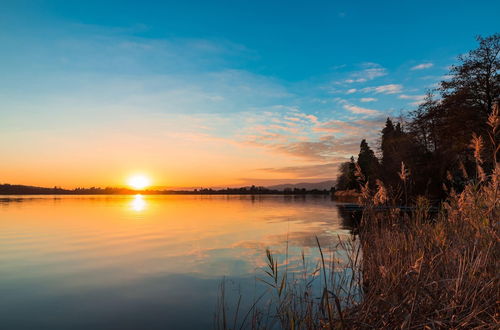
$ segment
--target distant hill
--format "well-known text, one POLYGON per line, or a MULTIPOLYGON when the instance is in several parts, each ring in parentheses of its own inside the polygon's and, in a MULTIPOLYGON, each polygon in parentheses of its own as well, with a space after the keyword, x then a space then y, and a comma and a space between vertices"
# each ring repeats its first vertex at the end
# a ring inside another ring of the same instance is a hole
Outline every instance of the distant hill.
POLYGON ((330 180, 326 181, 312 183, 304 182, 305 183, 287 184, 282 184, 278 185, 268 186, 266 188, 274 190, 283 190, 288 188, 292 189, 296 188, 299 189, 314 190, 312 189, 325 190, 330 190, 332 186, 333 187, 335 186, 336 182, 335 180, 330 180))

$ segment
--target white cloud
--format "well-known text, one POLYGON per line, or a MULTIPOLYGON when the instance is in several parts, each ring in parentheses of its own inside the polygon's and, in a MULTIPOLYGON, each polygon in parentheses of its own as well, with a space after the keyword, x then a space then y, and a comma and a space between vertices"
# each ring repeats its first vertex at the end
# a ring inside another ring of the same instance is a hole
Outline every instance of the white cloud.
POLYGON ((423 63, 412 67, 411 70, 420 70, 427 69, 433 67, 434 64, 429 62, 430 63, 423 63))
POLYGON ((349 78, 344 81, 346 83, 357 83, 366 82, 375 78, 387 75, 387 72, 385 68, 381 67, 377 64, 373 63, 366 63, 362 66, 367 67, 367 68, 363 70, 354 72, 351 74, 349 78))
POLYGON ((410 95, 402 94, 397 97, 401 99, 417 100, 421 100, 425 98, 427 96, 425 95, 410 95))
POLYGON ((370 102, 374 102, 378 100, 375 98, 369 97, 365 97, 367 98, 360 98, 360 101, 364 103, 370 102))
POLYGON ((356 88, 352 88, 348 90, 347 89, 346 94, 352 94, 358 91, 357 90, 356 88))
POLYGON ((386 69, 384 68, 371 68, 363 71, 362 73, 366 78, 367 80, 371 80, 376 78, 379 77, 387 75, 386 69))
POLYGON ((360 90, 362 92, 368 93, 383 94, 394 94, 401 93, 403 86, 400 84, 390 84, 386 85, 376 86, 371 87, 367 87, 360 90))
POLYGON ((409 103, 414 106, 417 106, 423 103, 425 99, 426 95, 410 95, 402 94, 398 96, 400 99, 413 100, 415 101, 413 102, 409 103))
POLYGON ((380 113, 378 110, 375 110, 361 107, 350 104, 345 104, 344 103, 343 108, 353 113, 357 114, 376 115, 380 113))

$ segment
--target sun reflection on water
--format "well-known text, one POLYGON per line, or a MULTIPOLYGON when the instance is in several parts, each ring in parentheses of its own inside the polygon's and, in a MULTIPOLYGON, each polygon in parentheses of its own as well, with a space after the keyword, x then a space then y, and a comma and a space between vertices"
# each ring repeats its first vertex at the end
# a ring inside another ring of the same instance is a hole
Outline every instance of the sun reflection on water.
POLYGON ((133 200, 131 202, 131 207, 134 211, 139 212, 144 211, 147 205, 146 202, 144 198, 141 194, 136 194, 138 195, 135 195, 133 200))

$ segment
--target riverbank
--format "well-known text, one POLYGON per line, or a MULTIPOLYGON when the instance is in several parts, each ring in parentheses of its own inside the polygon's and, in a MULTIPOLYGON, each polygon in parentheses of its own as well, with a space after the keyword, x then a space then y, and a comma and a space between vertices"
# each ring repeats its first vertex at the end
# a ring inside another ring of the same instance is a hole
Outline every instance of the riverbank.
POLYGON ((383 214, 365 209, 359 233, 363 254, 362 266, 363 298, 360 304, 350 309, 344 317, 350 320, 352 328, 364 328, 367 324, 374 328, 492 328, 499 325, 498 305, 500 282, 498 271, 499 250, 499 225, 500 211, 498 198, 500 171, 497 167, 490 182, 470 185, 460 194, 450 196, 436 216, 431 216, 428 202, 421 198, 411 216, 389 211, 383 214))
MULTIPOLYGON (((431 212, 431 203, 423 197, 417 198, 410 212, 391 206, 390 201, 382 198, 380 191, 370 194, 365 194, 361 200, 363 209, 361 222, 351 239, 341 241, 330 250, 316 239, 320 260, 312 260, 313 268, 308 270, 303 255, 304 269, 300 274, 287 269, 287 261, 267 250, 267 266, 262 280, 269 286, 269 302, 263 307, 254 307, 247 321, 250 328, 258 329, 273 323, 283 329, 313 329, 320 328, 339 329, 488 329, 499 327, 499 303, 500 275, 498 271, 500 256, 500 166, 497 166, 489 178, 472 180, 461 193, 453 193, 440 205, 439 212, 431 212)), ((216 321, 219 328, 229 328, 220 318, 216 321)))

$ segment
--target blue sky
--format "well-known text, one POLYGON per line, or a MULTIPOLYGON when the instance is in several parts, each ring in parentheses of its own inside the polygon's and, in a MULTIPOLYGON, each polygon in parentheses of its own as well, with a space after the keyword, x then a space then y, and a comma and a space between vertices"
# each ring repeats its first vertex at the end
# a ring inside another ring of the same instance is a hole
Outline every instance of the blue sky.
POLYGON ((0 13, 0 146, 6 159, 0 167, 3 182, 57 184, 70 186, 106 183, 120 184, 127 172, 138 170, 153 173, 161 185, 236 185, 250 183, 262 184, 293 181, 316 181, 333 178, 339 163, 358 151, 359 142, 363 137, 376 146, 379 131, 386 116, 397 116, 417 106, 427 90, 443 79, 458 55, 476 47, 475 36, 498 32, 499 1, 204 1, 164 2, 150 1, 2 1, 0 13))

